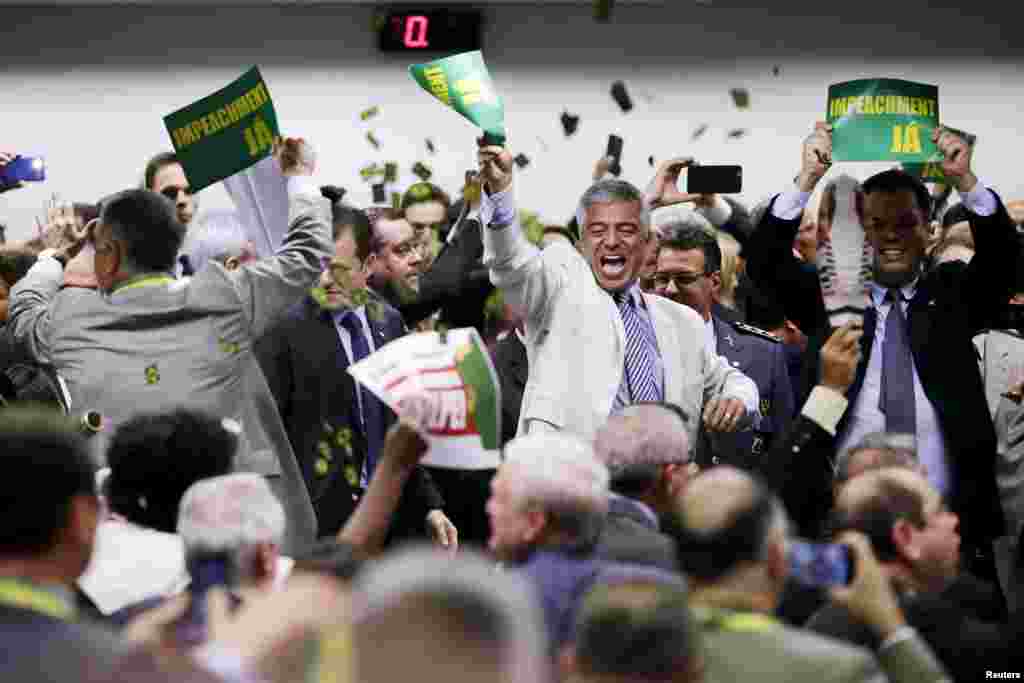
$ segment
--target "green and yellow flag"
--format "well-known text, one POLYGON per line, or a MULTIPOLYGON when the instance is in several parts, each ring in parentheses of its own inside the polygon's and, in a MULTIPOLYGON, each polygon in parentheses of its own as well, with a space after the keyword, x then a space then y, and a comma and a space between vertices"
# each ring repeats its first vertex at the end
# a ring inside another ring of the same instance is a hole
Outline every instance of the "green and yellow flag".
POLYGON ((484 131, 493 142, 503 145, 506 138, 504 123, 504 108, 502 100, 497 93, 480 51, 473 51, 422 64, 410 65, 409 70, 414 80, 424 89, 445 105, 453 109, 484 131))

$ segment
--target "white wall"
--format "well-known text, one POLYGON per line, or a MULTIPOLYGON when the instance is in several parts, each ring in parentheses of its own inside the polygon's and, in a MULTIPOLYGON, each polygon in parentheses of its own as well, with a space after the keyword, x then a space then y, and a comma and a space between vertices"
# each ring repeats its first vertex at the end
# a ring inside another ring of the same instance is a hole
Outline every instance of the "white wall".
MULTIPOLYGON (((519 178, 519 202, 551 221, 567 220, 611 131, 625 137, 624 176, 642 186, 649 178, 648 158, 688 153, 705 163, 737 163, 745 166, 745 200, 753 201, 777 189, 797 172, 800 141, 824 111, 827 84, 858 77, 889 76, 938 83, 942 120, 980 135, 975 169, 1007 198, 1024 198, 1024 178, 1017 172, 1024 150, 1017 123, 1024 101, 1021 47, 1014 47, 1004 4, 972 3, 973 14, 989 14, 991 19, 963 17, 964 6, 941 10, 922 1, 841 3, 789 2, 782 8, 718 0, 709 6, 687 2, 617 7, 613 24, 595 24, 589 7, 548 4, 490 7, 484 52, 505 101, 512 145, 534 160, 519 178), (626 80, 637 106, 630 115, 622 115, 606 92, 615 79, 626 80), (566 140, 557 120, 563 106, 583 117, 578 134, 566 140), (735 111, 727 90, 746 86, 752 93, 752 109, 735 111), (727 129, 745 127, 751 134, 739 141, 726 140, 727 129), (690 132, 705 122, 711 126, 701 140, 691 145, 690 132)), ((442 184, 455 191, 464 170, 473 164, 474 129, 415 87, 404 68, 413 60, 376 53, 370 7, 306 6, 219 7, 208 4, 182 7, 0 7, 0 148, 47 156, 49 178, 46 184, 0 196, 0 219, 8 223, 10 239, 28 236, 33 216, 53 191, 73 200, 91 200, 137 182, 146 157, 170 145, 161 116, 226 84, 254 63, 262 68, 285 132, 309 137, 319 146, 322 180, 349 188, 353 202, 369 204, 369 187, 358 179, 358 168, 368 162, 429 160, 442 184), (376 153, 365 140, 359 110, 379 103, 383 114, 371 123, 384 148, 376 153), (436 140, 438 156, 429 158, 422 142, 428 134, 436 140)), ((230 205, 219 186, 200 195, 205 207, 230 205)))

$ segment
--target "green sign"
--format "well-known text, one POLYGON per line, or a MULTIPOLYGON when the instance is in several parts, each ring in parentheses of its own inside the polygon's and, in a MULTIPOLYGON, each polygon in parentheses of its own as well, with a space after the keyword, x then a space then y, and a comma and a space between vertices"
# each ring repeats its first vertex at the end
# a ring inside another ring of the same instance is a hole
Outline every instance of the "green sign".
POLYGON ((828 88, 827 120, 833 127, 833 161, 895 161, 910 164, 924 164, 941 161, 941 156, 931 138, 933 131, 939 124, 938 87, 895 79, 866 79, 834 84, 828 88))
POLYGON ((504 144, 505 138, 503 102, 497 93, 480 51, 459 54, 427 63, 409 66, 410 74, 419 85, 444 104, 452 108, 484 131, 498 144, 504 144))
POLYGON ((253 67, 233 83, 193 104, 167 115, 164 121, 193 192, 197 191, 246 169, 271 154, 274 137, 279 135, 278 123, 269 93, 257 67, 253 67))

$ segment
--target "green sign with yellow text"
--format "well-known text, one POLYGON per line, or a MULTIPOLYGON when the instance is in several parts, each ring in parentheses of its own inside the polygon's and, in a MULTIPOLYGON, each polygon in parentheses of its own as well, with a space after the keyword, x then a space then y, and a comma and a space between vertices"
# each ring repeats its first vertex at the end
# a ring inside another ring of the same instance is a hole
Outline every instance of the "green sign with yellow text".
POLYGON ((428 63, 409 66, 410 74, 421 87, 447 106, 455 110, 487 133, 495 144, 504 144, 506 137, 504 123, 504 108, 502 100, 495 90, 494 86, 480 50, 455 55, 428 63))
POLYGON ((835 84, 828 88, 827 122, 832 125, 833 161, 892 161, 910 164, 933 164, 942 160, 932 139, 933 130, 939 125, 938 86, 894 79, 864 79, 835 84))
POLYGON ((190 105, 165 116, 164 120, 176 153, 184 169, 192 191, 195 192, 248 168, 271 154, 274 139, 280 133, 274 108, 266 86, 257 67, 253 68, 224 88, 190 105))

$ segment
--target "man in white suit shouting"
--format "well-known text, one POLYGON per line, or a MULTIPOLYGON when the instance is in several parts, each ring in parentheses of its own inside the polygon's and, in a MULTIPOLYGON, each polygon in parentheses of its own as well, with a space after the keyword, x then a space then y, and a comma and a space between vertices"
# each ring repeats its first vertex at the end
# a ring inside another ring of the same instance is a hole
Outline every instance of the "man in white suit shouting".
POLYGON ((692 310, 662 297, 642 293, 636 283, 653 233, 642 193, 629 183, 617 180, 599 181, 584 193, 576 213, 581 233, 582 254, 567 244, 555 243, 541 251, 528 242, 518 223, 512 185, 512 156, 505 148, 489 146, 477 150, 483 189, 480 211, 484 245, 484 263, 489 269, 492 282, 504 292, 505 301, 518 308, 525 322, 529 375, 522 402, 518 435, 545 429, 571 431, 587 439, 618 409, 635 402, 665 401, 678 405, 687 414, 691 443, 696 443, 700 419, 709 431, 728 432, 751 428, 759 418, 756 384, 717 355, 707 346, 703 320, 692 310))

